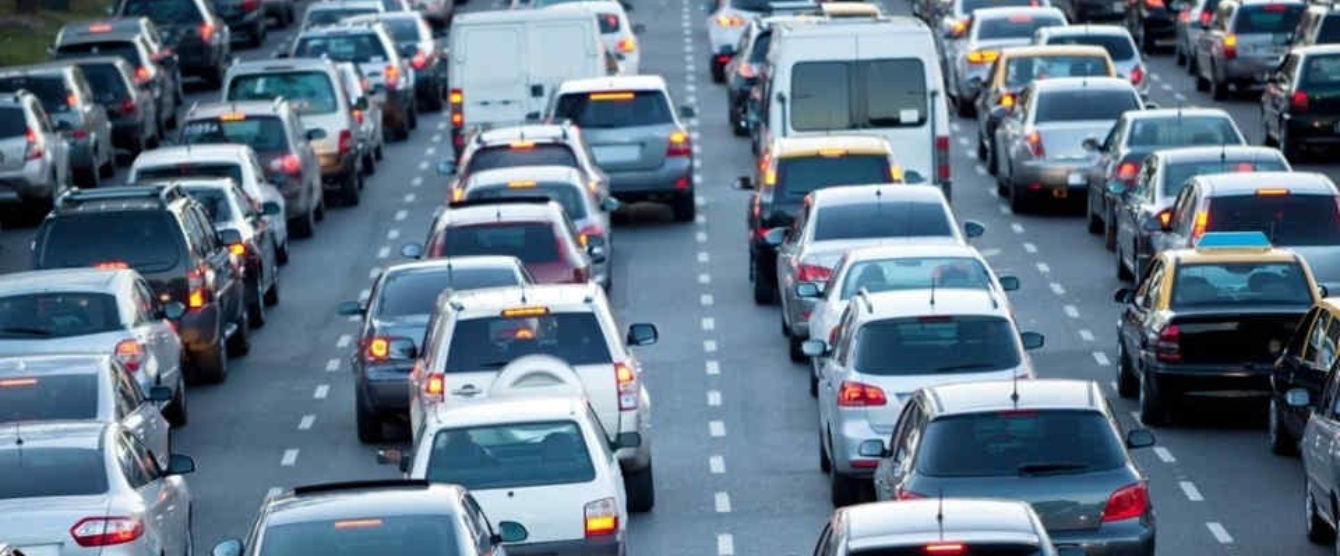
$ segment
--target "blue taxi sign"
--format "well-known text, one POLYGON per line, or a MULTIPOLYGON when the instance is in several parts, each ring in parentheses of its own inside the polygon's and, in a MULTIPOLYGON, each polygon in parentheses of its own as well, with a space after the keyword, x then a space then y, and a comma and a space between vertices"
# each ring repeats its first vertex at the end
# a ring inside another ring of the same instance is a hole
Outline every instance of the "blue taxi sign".
POLYGON ((1272 247, 1270 240, 1264 233, 1257 231, 1244 231, 1240 232, 1220 232, 1206 233, 1199 238, 1195 245, 1196 250, 1213 249, 1268 249, 1272 247))

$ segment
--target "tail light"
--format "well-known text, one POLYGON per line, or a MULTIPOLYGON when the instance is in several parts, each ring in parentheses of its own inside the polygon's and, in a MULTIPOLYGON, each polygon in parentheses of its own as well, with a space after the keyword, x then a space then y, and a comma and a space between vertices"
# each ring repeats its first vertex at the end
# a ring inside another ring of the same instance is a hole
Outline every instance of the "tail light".
POLYGON ((1291 96, 1290 107, 1292 112, 1297 113, 1307 112, 1309 107, 1309 98, 1306 92, 1302 91, 1297 91, 1291 96))
POLYGON ((346 129, 347 130, 341 130, 338 141, 338 152, 342 155, 351 151, 353 147, 353 140, 351 131, 346 129))
POLYGON ((1202 25, 1208 25, 1212 19, 1213 15, 1210 11, 1202 11, 1199 16, 1199 20, 1202 25))
POLYGON ((715 20, 718 26, 731 28, 743 26, 745 20, 739 16, 733 15, 727 15, 723 14, 716 17, 715 20))
POLYGON ((141 368, 145 353, 145 349, 137 340, 131 339, 126 339, 116 344, 114 351, 114 355, 117 360, 121 362, 126 369, 132 372, 136 372, 141 368))
POLYGON ((573 283, 577 283, 580 284, 589 281, 588 268, 584 266, 573 269, 573 283))
POLYGON ((579 242, 584 248, 590 243, 593 238, 603 238, 604 233, 602 228, 597 224, 592 223, 586 226, 581 229, 578 236, 579 242))
POLYGON ((81 547, 97 547, 123 544, 134 541, 144 534, 144 524, 139 518, 123 517, 88 517, 77 522, 70 530, 70 534, 81 547))
POLYGON ((1166 7, 1164 0, 1144 0, 1145 6, 1150 9, 1162 9, 1166 7))
POLYGON ((412 67, 416 70, 423 70, 428 64, 428 55, 422 51, 420 51, 415 54, 411 60, 412 67))
POLYGON ((716 63, 723 66, 729 63, 732 59, 732 55, 728 54, 718 54, 715 58, 716 63))
POLYGON ((1288 11, 1288 8, 1285 4, 1279 3, 1272 3, 1264 6, 1263 10, 1267 12, 1272 12, 1276 13, 1288 11))
POLYGON ((76 129, 71 132, 71 136, 76 139, 83 139, 88 137, 88 131, 83 129, 76 129))
POLYGON ((232 255, 240 257, 245 256, 247 252, 247 248, 245 243, 239 243, 234 243, 229 245, 229 250, 232 255))
POLYGON ((1155 345, 1155 354, 1158 361, 1166 363, 1177 363, 1182 360, 1182 356, 1180 352, 1180 328, 1176 325, 1168 325, 1161 330, 1155 345))
POLYGON ((803 282, 826 282, 831 276, 831 269, 821 266, 803 263, 797 266, 797 280, 803 282))
POLYGON ((999 101, 999 105, 1007 109, 1011 109, 1015 106, 1016 99, 1014 93, 1007 92, 1002 94, 999 101))
POLYGON ((666 157, 686 157, 691 155, 691 148, 689 136, 683 131, 677 130, 670 134, 667 147, 666 157))
POLYGON ((609 497, 587 503, 584 507, 584 528, 586 537, 596 537, 616 534, 618 529, 618 515, 615 498, 609 497))
POLYGON ((44 156, 44 151, 40 142, 38 135, 34 129, 28 128, 25 132, 25 139, 27 143, 25 153, 25 161, 37 160, 44 156))
POLYGON ((887 398, 883 390, 876 386, 853 381, 843 381, 839 389, 837 403, 839 407, 860 407, 883 406, 887 404, 887 398))
POLYGON ((1133 85, 1139 85, 1143 82, 1145 75, 1144 69, 1138 65, 1132 69, 1129 76, 1130 80, 1133 85))
POLYGON ((202 23, 198 29, 200 38, 202 42, 213 42, 216 35, 216 30, 215 26, 209 23, 202 23))
POLYGON ((146 66, 138 66, 135 71, 134 78, 137 85, 143 85, 149 82, 152 77, 149 70, 146 66))
POLYGON ((1033 131, 1026 136, 1025 139, 1026 144, 1033 156, 1037 158, 1045 158, 1046 154, 1040 133, 1036 131, 1033 131))
POLYGON ((637 374, 631 366, 624 362, 615 362, 614 367, 618 390, 619 407, 620 411, 637 409, 640 389, 637 374))
POLYGON ((464 123, 463 106, 463 92, 458 88, 456 89, 451 89, 449 93, 450 116, 451 124, 454 128, 462 128, 464 123))
POLYGON ((400 72, 398 67, 394 65, 385 65, 383 76, 386 89, 391 90, 396 90, 399 86, 400 76, 400 72))
POLYGON ((1138 173, 1138 167, 1136 163, 1132 161, 1124 161, 1119 165, 1115 174, 1115 178, 1127 184, 1132 184, 1134 181, 1138 173))
POLYGON ((961 37, 967 32, 969 23, 964 19, 953 21, 951 29, 951 33, 953 37, 961 37))
POLYGON ((243 0, 241 4, 241 9, 245 12, 251 12, 256 10, 260 5, 260 0, 243 0))
POLYGON ((187 305, 189 309, 201 309, 207 302, 209 297, 209 293, 206 288, 206 279, 207 271, 205 266, 201 266, 188 272, 187 277, 188 286, 187 305))
POLYGON ((269 164, 271 171, 284 173, 293 176, 299 175, 301 170, 301 161, 296 154, 289 154, 272 160, 269 164))
POLYGON ((924 551, 927 555, 934 556, 962 556, 966 549, 964 544, 960 543, 942 543, 935 543, 924 545, 924 551))
POLYGON ((354 109, 351 113, 356 123, 361 126, 364 123, 365 115, 363 110, 354 109))
POLYGON ((946 183, 950 181, 951 177, 951 166, 949 153, 950 141, 948 136, 937 136, 935 140, 935 159, 937 171, 937 178, 942 183, 946 183))
POLYGON ((1208 211, 1198 211, 1195 217, 1191 234, 1191 239, 1192 243, 1205 233, 1208 227, 1209 219, 1208 211))
POLYGON ((1170 207, 1159 212, 1156 216, 1162 229, 1167 229, 1171 224, 1173 212, 1170 207))
POLYGON ((1238 42, 1236 34, 1226 34, 1223 39, 1223 54, 1226 59, 1234 59, 1237 55, 1237 44, 1238 42))
POLYGON ((444 400, 445 386, 445 375, 441 373, 429 373, 424 383, 424 393, 426 397, 438 401, 444 400))
POLYGON ((636 51, 637 47, 636 38, 628 37, 620 40, 617 45, 618 51, 625 53, 631 53, 636 51))
POLYGON ((901 486, 895 489, 894 496, 897 500, 913 500, 927 498, 923 495, 901 486))
POLYGON ((67 95, 66 104, 71 108, 76 108, 78 105, 78 98, 75 94, 71 93, 67 95))
POLYGON ((758 74, 753 65, 747 62, 741 62, 737 67, 737 74, 741 77, 747 79, 752 79, 756 78, 758 74))
POLYGON ((121 115, 134 115, 137 111, 137 105, 133 99, 127 99, 121 102, 120 111, 121 115))
POLYGON ((1191 11, 1187 10, 1180 13, 1178 17, 1178 20, 1184 23, 1190 22, 1191 18, 1191 11))
POLYGON ((975 50, 969 52, 967 55, 967 61, 971 64, 977 65, 994 63, 999 58, 999 51, 995 50, 975 50))
POLYGON ((1140 482, 1123 487, 1113 492, 1109 498, 1102 514, 1102 523, 1138 518, 1144 515, 1148 509, 1149 499, 1147 487, 1144 483, 1140 482))
POLYGON ((381 336, 376 336, 366 342, 365 353, 365 360, 372 362, 376 362, 389 360, 394 358, 391 353, 391 346, 393 342, 404 339, 395 337, 381 336))

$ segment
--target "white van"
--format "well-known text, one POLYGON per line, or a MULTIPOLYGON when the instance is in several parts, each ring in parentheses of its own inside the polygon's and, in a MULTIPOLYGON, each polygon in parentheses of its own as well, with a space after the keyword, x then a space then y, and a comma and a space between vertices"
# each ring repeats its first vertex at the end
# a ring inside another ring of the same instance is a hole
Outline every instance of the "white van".
POLYGON ((460 14, 454 18, 449 37, 449 65, 450 101, 453 144, 458 152, 470 130, 540 118, 554 90, 565 80, 613 75, 619 71, 618 61, 602 42, 596 19, 588 12, 580 10, 509 10, 460 14))
POLYGON ((912 17, 878 16, 832 18, 818 22, 778 23, 774 33, 760 115, 760 145, 769 145, 773 137, 823 135, 835 132, 877 134, 887 139, 907 172, 908 182, 933 182, 941 187, 947 199, 951 197, 949 120, 933 32, 923 22, 912 17))

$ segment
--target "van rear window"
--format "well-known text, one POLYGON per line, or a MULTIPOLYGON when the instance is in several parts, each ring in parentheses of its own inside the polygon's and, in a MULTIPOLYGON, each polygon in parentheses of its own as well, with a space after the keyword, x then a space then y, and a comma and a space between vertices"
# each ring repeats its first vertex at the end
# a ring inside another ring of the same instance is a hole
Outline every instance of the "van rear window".
POLYGON ((901 127, 919 127, 926 122, 928 106, 924 65, 918 58, 866 60, 854 62, 832 61, 798 63, 792 69, 791 100, 788 108, 792 127, 798 131, 809 131, 901 127), (852 90, 859 92, 858 98, 853 99, 852 90))

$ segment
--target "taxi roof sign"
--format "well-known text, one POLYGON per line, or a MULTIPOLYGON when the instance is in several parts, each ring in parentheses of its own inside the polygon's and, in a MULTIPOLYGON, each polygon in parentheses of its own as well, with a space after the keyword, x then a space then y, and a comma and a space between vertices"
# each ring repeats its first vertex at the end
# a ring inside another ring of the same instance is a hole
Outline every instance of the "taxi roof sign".
POLYGON ((1196 250, 1217 249, 1270 249, 1272 245, 1269 239, 1264 233, 1257 231, 1245 231, 1241 232, 1220 232, 1206 233, 1199 238, 1195 245, 1196 250))

